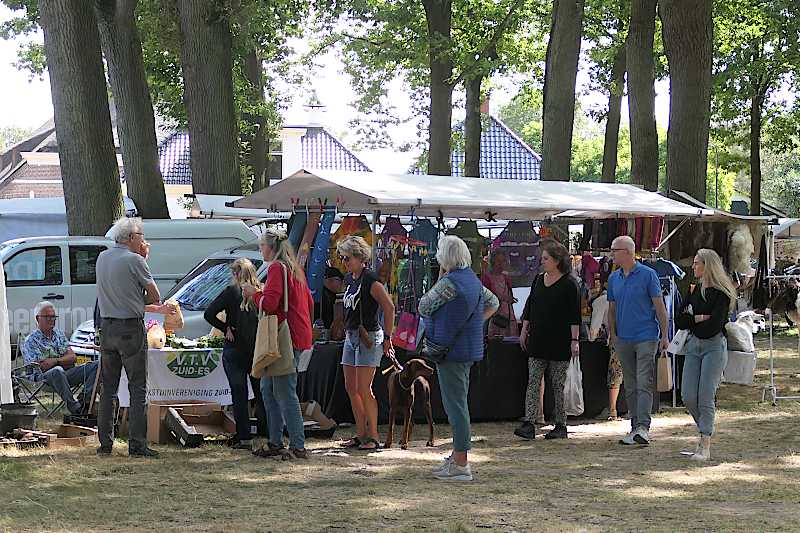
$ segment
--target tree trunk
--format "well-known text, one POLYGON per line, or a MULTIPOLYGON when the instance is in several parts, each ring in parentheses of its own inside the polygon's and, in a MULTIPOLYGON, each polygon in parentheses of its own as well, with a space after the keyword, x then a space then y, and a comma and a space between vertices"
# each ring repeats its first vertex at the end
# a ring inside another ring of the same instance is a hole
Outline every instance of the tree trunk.
POLYGON ((753 96, 751 103, 750 134, 750 166, 751 178, 750 211, 750 215, 761 215, 761 183, 762 179, 761 164, 760 146, 762 127, 762 115, 764 96, 761 88, 754 87, 753 96))
POLYGON ((141 216, 148 219, 169 218, 163 179, 160 170, 153 109, 142 57, 142 48, 134 13, 138 0, 97 0, 95 8, 102 47, 108 67, 108 73, 117 114, 117 131, 121 147, 128 196, 133 199, 141 216))
POLYGON ((226 15, 214 0, 177 0, 181 33, 181 57, 184 82, 184 97, 190 138, 193 193, 239 195, 242 191, 238 155, 238 128, 234 103, 232 73, 232 37, 226 15))
POLYGON ((465 156, 464 171, 463 175, 467 177, 480 177, 480 151, 481 129, 481 103, 482 103, 481 92, 482 76, 478 76, 465 81, 466 89, 466 116, 464 124, 464 134, 465 156))
POLYGON ((658 173, 659 167, 658 142, 655 113, 655 95, 654 84, 655 68, 653 55, 656 11, 656 0, 632 0, 630 29, 627 44, 627 59, 631 152, 631 183, 643 185, 646 190, 654 191, 658 190, 658 173))
POLYGON ((113 222, 123 214, 120 181, 114 146, 98 30, 91 3, 68 0, 42 0, 39 4, 51 88, 69 235, 104 235, 113 222))
POLYGON ((709 133, 712 69, 712 49, 713 37, 712 0, 662 0, 659 6, 659 12, 663 25, 663 39, 669 66, 670 82, 670 110, 667 140, 667 189, 686 192, 696 199, 704 202, 706 198, 707 157, 709 133))
POLYGON ((621 105, 625 84, 626 62, 626 47, 620 46, 616 53, 611 73, 612 83, 609 93, 609 102, 604 143, 601 182, 606 183, 614 183, 616 179, 620 123, 621 119, 621 105))
POLYGON ((427 173, 433 175, 451 175, 451 145, 452 95, 453 89, 452 80, 453 66, 450 54, 452 2, 448 0, 423 0, 426 15, 429 43, 430 85, 429 141, 427 173))
MULTIPOLYGON (((251 169, 253 176, 252 193, 269 186, 266 174, 267 168, 267 159, 266 120, 262 112, 245 114, 245 119, 249 126, 248 130, 244 135, 248 145, 246 153, 248 163, 251 169)), ((264 95, 263 66, 254 48, 245 53, 244 62, 244 73, 250 84, 249 92, 250 108, 262 110, 265 102, 264 95)))
POLYGON ((541 180, 569 181, 575 102, 575 86, 581 42, 584 0, 554 0, 550 35, 548 43, 545 72, 543 118, 541 180))

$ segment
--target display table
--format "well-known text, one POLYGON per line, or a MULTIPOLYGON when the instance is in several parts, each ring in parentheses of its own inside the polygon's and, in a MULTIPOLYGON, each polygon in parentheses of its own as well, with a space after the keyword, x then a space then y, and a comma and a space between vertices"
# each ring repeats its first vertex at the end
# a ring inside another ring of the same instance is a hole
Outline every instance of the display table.
MULTIPOLYGON (((179 350, 166 348, 148 350, 147 373, 147 400, 173 400, 177 401, 188 400, 198 400, 214 402, 224 405, 232 404, 229 385, 222 363, 222 349, 203 349, 179 350)), ((127 377, 123 368, 118 394, 120 407, 128 407, 130 402, 127 377)))
MULTIPOLYGON (((486 358, 472 366, 470 378, 469 405, 472 421, 484 421, 516 420, 524 415, 524 406, 528 375, 528 360, 517 343, 492 339, 488 341, 486 358)), ((316 343, 308 369, 298 376, 298 394, 301 401, 315 400, 320 403, 326 415, 338 422, 353 422, 350 404, 345 388, 341 366, 342 342, 316 343)), ((606 380, 609 352, 607 347, 601 343, 586 343, 581 344, 581 362, 584 378, 584 397, 585 409, 584 418, 595 417, 606 406, 608 394, 606 380)), ((388 407, 387 376, 382 375, 381 370, 390 364, 384 359, 381 367, 376 373, 373 389, 378 402, 380 424, 385 424, 388 418, 388 407)), ((441 403, 437 375, 431 377, 431 400, 433 415, 436 422, 446 422, 447 418, 441 403)), ((424 421, 424 412, 418 396, 414 419, 424 421)), ((552 408, 552 393, 546 393, 545 404, 547 414, 552 408)), ((403 362, 412 357, 398 349, 398 359, 403 362)), ((625 411, 624 397, 621 393, 618 407, 625 411)))

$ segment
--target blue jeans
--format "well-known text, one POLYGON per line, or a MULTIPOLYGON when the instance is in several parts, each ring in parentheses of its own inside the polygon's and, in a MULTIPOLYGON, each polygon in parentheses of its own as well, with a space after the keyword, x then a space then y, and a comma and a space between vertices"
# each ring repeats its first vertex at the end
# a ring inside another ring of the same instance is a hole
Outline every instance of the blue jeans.
POLYGON ((255 404, 255 411, 259 433, 262 434, 266 425, 266 416, 261 395, 260 380, 249 375, 252 364, 252 359, 242 355, 236 347, 226 343, 222 355, 223 365, 231 390, 232 404, 237 436, 240 441, 246 441, 252 439, 250 420, 247 382, 249 380, 253 389, 255 404))
POLYGON ((457 452, 465 452, 471 449, 471 430, 468 400, 470 369, 474 362, 443 362, 437 364, 437 370, 440 390, 443 406, 448 418, 453 434, 453 449, 457 452))
POLYGON ((622 366, 626 400, 630 416, 632 430, 643 427, 649 430, 651 422, 651 412, 653 401, 655 357, 657 352, 658 340, 635 343, 627 343, 619 340, 615 347, 622 366))
POLYGON ((83 382, 84 386, 82 397, 90 400, 95 380, 96 373, 98 366, 98 362, 92 361, 80 366, 74 366, 65 370, 60 366, 56 366, 37 376, 36 381, 45 381, 59 395, 66 405, 70 412, 74 414, 80 411, 80 402, 74 398, 72 393, 71 388, 83 382))
MULTIPOLYGON (((304 449, 304 431, 303 418, 296 390, 297 386, 297 372, 286 375, 261 378, 261 391, 267 414, 267 421, 270 445, 279 446, 283 444, 283 429, 285 424, 289 435, 289 447, 297 449, 304 449)), ((294 349, 294 362, 296 367, 301 350, 294 349)))
POLYGON ((723 372, 728 361, 727 346, 727 340, 721 333, 709 339, 700 339, 692 335, 689 336, 685 345, 685 359, 681 387, 682 397, 684 404, 694 419, 700 434, 710 437, 713 433, 715 417, 715 395, 722 379, 723 372))

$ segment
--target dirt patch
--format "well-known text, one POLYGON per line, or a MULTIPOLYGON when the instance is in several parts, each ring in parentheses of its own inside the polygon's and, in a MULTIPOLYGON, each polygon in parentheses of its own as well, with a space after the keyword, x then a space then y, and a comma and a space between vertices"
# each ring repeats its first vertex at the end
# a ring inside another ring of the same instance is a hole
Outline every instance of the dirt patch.
MULTIPOLYGON (((514 423, 477 424, 473 427, 475 444, 471 458, 476 480, 468 484, 445 484, 432 479, 428 471, 446 455, 450 437, 448 426, 437 426, 437 448, 426 448, 420 432, 409 451, 396 449, 370 453, 339 450, 329 441, 309 441, 313 459, 307 462, 279 462, 213 445, 191 451, 162 445, 160 460, 129 460, 120 441, 111 458, 97 458, 92 449, 48 451, 5 451, 0 458, 0 528, 10 531, 130 531, 146 529, 165 531, 265 531, 354 532, 384 530, 403 532, 557 531, 790 530, 800 526, 800 439, 796 427, 800 404, 789 400, 774 406, 761 400, 761 388, 769 382, 766 344, 759 338, 760 356, 755 386, 723 385, 719 395, 718 430, 708 465, 693 464, 678 453, 696 439, 693 423, 682 409, 668 409, 654 419, 651 447, 622 447, 616 441, 627 429, 626 422, 573 423, 568 440, 523 442, 512 435, 514 423)), ((798 389, 800 368, 796 336, 778 336, 776 353, 777 383, 782 390, 798 389)))

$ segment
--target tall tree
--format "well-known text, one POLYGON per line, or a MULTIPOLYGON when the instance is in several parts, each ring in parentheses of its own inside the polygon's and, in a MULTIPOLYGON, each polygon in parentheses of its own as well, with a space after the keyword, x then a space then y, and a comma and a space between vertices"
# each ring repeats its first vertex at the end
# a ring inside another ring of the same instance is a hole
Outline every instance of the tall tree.
MULTIPOLYGON (((617 49, 611 73, 611 85, 609 89, 609 100, 606 118, 601 182, 606 183, 612 183, 616 181, 619 141, 619 134, 621 118, 621 107, 624 90, 626 67, 626 48, 622 46, 617 49)), ((656 166, 658 161, 656 156, 656 166)))
POLYGON ((482 95, 481 94, 482 76, 479 75, 465 80, 466 92, 466 114, 464 124, 465 149, 464 170, 463 175, 469 177, 480 177, 480 156, 481 118, 482 95))
POLYGON ((68 0, 41 0, 41 24, 44 34, 44 47, 47 57, 67 217, 68 230, 71 235, 103 235, 116 218, 122 215, 122 197, 114 146, 98 30, 91 3, 68 0))
POLYGON ((584 0, 554 0, 552 10, 551 29, 547 49, 544 88, 541 179, 569 181, 575 105, 575 88, 581 42, 584 5, 584 0))
POLYGON ((242 191, 238 157, 238 134, 234 100, 232 73, 233 66, 232 51, 232 37, 228 19, 223 5, 213 0, 178 0, 177 5, 182 39, 181 46, 182 69, 184 81, 184 96, 191 147, 191 162, 193 191, 197 193, 239 195, 242 191))
POLYGON ((796 147, 798 130, 798 105, 787 101, 778 91, 782 88, 798 87, 800 83, 800 7, 796 2, 787 0, 723 0, 718 3, 715 15, 716 36, 715 89, 712 109, 717 128, 715 132, 725 143, 747 144, 750 181, 750 214, 760 214, 762 186, 762 148, 765 144, 774 154, 786 153, 796 147))
POLYGON ((658 189, 658 141, 655 114, 655 91, 654 87, 655 75, 654 44, 657 0, 631 0, 631 19, 627 45, 627 59, 629 110, 631 132, 632 182, 643 185, 647 190, 654 191, 658 189))
POLYGON ((451 175, 450 153, 450 146, 452 114, 452 95, 454 86, 452 82, 453 64, 451 53, 451 38, 452 4, 451 0, 422 0, 425 11, 428 34, 428 52, 430 69, 429 88, 430 96, 428 174, 437 175, 451 175))
POLYGON ((251 48, 244 56, 244 73, 248 82, 247 91, 248 105, 243 114, 243 119, 246 123, 246 127, 240 127, 243 147, 243 155, 253 177, 252 189, 253 193, 269 185, 267 174, 267 118, 262 110, 265 103, 264 92, 265 88, 262 62, 255 48, 251 48))
POLYGON ((160 171, 153 108, 142 59, 142 46, 135 20, 135 11, 138 0, 96 0, 95 7, 102 47, 108 68, 108 74, 117 114, 117 131, 121 147, 128 195, 135 203, 140 214, 145 218, 169 218, 163 179, 160 171))
POLYGON ((712 0, 661 0, 658 10, 663 26, 663 41, 668 62, 670 81, 670 109, 667 139, 667 190, 681 190, 702 201, 706 198, 707 159, 709 138, 713 37, 712 0))

